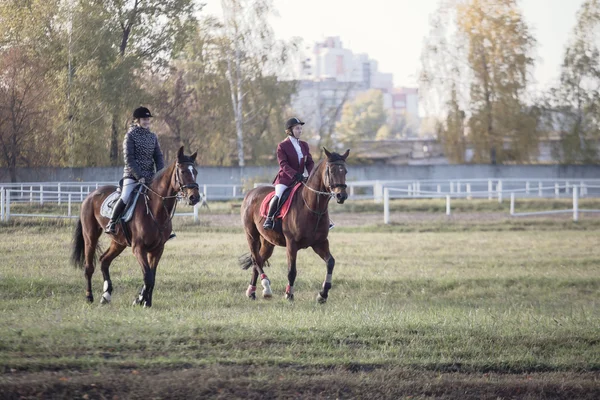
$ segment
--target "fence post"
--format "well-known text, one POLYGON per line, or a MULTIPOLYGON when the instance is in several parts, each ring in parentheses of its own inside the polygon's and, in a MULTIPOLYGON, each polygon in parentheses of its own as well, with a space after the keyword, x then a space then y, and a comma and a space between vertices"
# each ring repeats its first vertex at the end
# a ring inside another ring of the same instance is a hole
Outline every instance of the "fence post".
POLYGON ((376 182, 374 185, 374 199, 375 203, 381 203, 383 194, 383 187, 380 181, 376 181, 376 182))
POLYGON ((5 220, 7 223, 10 219, 10 195, 11 194, 10 189, 8 189, 6 190, 5 201, 5 220))
POLYGON ((555 183, 555 199, 558 199, 559 197, 559 184, 557 183, 555 183))
POLYGON ((573 189, 573 221, 578 221, 579 216, 578 199, 578 193, 577 186, 574 186, 573 189))
POLYGON ((502 185, 502 181, 500 180, 499 179, 497 186, 498 202, 501 203, 502 203, 503 199, 503 195, 502 191, 503 191, 502 185))
POLYGON ((470 200, 472 199, 471 192, 471 185, 472 184, 468 183, 466 185, 467 196, 468 194, 467 199, 470 200))
POLYGON ((194 204, 193 213, 193 219, 195 223, 197 223, 199 219, 198 214, 198 210, 200 203, 200 202, 195 205, 194 204))
POLYGON ((57 199, 59 207, 61 204, 61 186, 60 181, 57 185, 57 193, 58 199, 57 199))
POLYGON ((441 193, 441 185, 439 184, 437 184, 437 193, 441 193))
POLYGON ((569 181, 566 181, 565 186, 565 193, 568 194, 569 192, 570 186, 569 181))
POLYGON ((384 193, 383 199, 384 205, 384 224, 388 224, 389 222, 389 187, 388 189, 387 187, 383 189, 384 193))
POLYGON ((24 196, 24 186, 22 183, 20 187, 21 188, 20 197, 21 198, 25 197, 24 196))
POLYGON ((0 187, 0 221, 4 221, 4 214, 5 210, 4 206, 5 200, 5 191, 3 187, 0 187))
POLYGON ((451 215, 451 208, 450 199, 450 195, 446 195, 446 214, 447 216, 451 215))
POLYGON ((30 199, 29 200, 30 204, 33 203, 33 186, 30 186, 30 197, 29 195, 30 199))
POLYGON ((488 200, 492 200, 492 196, 493 187, 492 180, 488 180, 488 200))
POLYGON ((83 197, 84 189, 83 185, 81 186, 80 187, 80 202, 83 202, 83 197))
POLYGON ((349 184, 349 197, 353 198, 355 194, 355 186, 353 184, 349 184))
POLYGON ((457 193, 461 193, 461 183, 459 180, 457 183, 457 193))
POLYGON ((454 181, 450 181, 450 193, 454 193, 454 181))
POLYGON ((510 199, 510 214, 511 216, 514 215, 515 201, 515 193, 513 192, 511 192, 510 199))
POLYGON ((585 184, 582 180, 580 183, 580 197, 585 197, 586 193, 585 184))
POLYGON ((70 192, 68 195, 68 216, 71 217, 72 215, 72 195, 70 192))
POLYGON ((538 181, 538 195, 539 197, 543 197, 543 188, 541 180, 539 183, 538 181))
POLYGON ((417 189, 417 193, 415 194, 420 195, 421 193, 421 188, 420 181, 417 181, 416 184, 417 189))
POLYGON ((206 202, 208 199, 207 188, 207 184, 204 184, 203 186, 204 198, 206 202))
POLYGON ((528 181, 526 181, 526 194, 529 194, 530 192, 530 182, 528 181))
POLYGON ((44 202, 43 189, 43 185, 40 185, 40 205, 43 206, 44 202))
POLYGON ((232 195, 233 199, 235 199, 237 195, 237 186, 235 185, 233 185, 232 195))

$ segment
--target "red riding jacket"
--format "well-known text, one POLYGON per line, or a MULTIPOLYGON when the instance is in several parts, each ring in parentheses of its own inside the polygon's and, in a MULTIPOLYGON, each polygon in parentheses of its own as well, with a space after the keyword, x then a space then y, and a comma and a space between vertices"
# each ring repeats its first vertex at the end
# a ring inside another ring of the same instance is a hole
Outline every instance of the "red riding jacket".
POLYGON ((280 167, 279 171, 273 182, 274 185, 278 184, 282 184, 289 186, 294 182, 296 173, 303 173, 306 167, 309 176, 314 166, 314 162, 310 153, 308 143, 299 140, 300 145, 303 156, 299 164, 298 155, 289 137, 278 144, 277 151, 277 157, 280 167))

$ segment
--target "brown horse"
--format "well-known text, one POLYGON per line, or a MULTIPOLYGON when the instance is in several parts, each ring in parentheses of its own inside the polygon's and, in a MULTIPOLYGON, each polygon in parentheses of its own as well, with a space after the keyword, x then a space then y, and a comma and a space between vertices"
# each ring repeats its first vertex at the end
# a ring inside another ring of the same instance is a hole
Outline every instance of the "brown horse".
POLYGON ((327 275, 317 299, 320 303, 326 302, 331 285, 335 261, 329 250, 328 234, 329 230, 328 203, 334 197, 339 204, 343 204, 347 197, 345 180, 347 171, 345 161, 349 154, 349 149, 342 155, 324 149, 327 159, 319 161, 305 184, 297 190, 286 216, 281 223, 281 229, 267 230, 263 228, 264 218, 260 212, 261 204, 266 195, 273 191, 272 187, 260 187, 250 190, 245 196, 241 209, 242 220, 251 254, 240 259, 243 268, 247 269, 252 266, 252 276, 246 294, 251 300, 256 298, 256 283, 260 274, 264 298, 272 297, 270 282, 263 270, 265 264, 272 254, 275 246, 286 247, 288 260, 288 283, 284 296, 289 300, 293 300, 296 275, 296 259, 298 250, 310 247, 325 261, 327 268, 327 275))
MULTIPOLYGON (((143 185, 146 190, 140 197, 135 207, 132 219, 127 223, 128 233, 123 231, 123 225, 118 224, 116 234, 111 236, 110 247, 100 256, 101 268, 104 280, 103 294, 101 300, 101 304, 110 303, 113 287, 110 279, 109 268, 111 263, 126 247, 130 246, 142 269, 144 280, 144 285, 134 303, 151 308, 157 266, 163 253, 165 243, 168 239, 172 230, 171 221, 175 211, 178 196, 186 198, 189 205, 194 205, 200 200, 199 187, 196 181, 197 172, 194 166, 197 153, 185 157, 182 146, 178 151, 177 159, 156 174, 148 186, 143 185)), ((88 195, 82 204, 80 217, 75 228, 72 258, 73 263, 80 268, 84 268, 87 281, 86 299, 92 304, 93 299, 91 279, 95 268, 95 261, 98 241, 109 219, 100 215, 100 209, 104 200, 118 188, 114 186, 103 186, 88 195)))

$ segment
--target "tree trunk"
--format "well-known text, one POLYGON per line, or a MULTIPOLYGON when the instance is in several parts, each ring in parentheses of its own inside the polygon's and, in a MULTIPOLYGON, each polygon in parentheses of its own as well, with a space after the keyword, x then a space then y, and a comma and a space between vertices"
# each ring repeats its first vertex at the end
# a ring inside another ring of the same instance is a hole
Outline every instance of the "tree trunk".
POLYGON ((112 120, 111 128, 110 149, 110 164, 114 166, 114 165, 118 165, 118 154, 119 156, 118 147, 118 132, 117 125, 118 117, 117 113, 113 113, 112 120))

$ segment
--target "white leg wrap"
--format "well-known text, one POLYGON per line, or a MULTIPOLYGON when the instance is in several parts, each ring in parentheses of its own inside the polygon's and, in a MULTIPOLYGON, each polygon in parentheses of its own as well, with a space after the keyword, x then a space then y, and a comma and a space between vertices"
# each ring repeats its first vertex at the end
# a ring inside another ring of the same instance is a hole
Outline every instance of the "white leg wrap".
POLYGON ((272 291, 270 285, 270 281, 266 278, 265 278, 261 280, 261 283, 263 287, 263 296, 270 296, 272 295, 272 291))
POLYGON ((105 292, 102 294, 102 298, 101 301, 103 304, 110 303, 111 299, 111 294, 107 292, 105 292))
POLYGON ((108 281, 104 281, 103 291, 106 292, 108 291, 109 285, 108 281))

